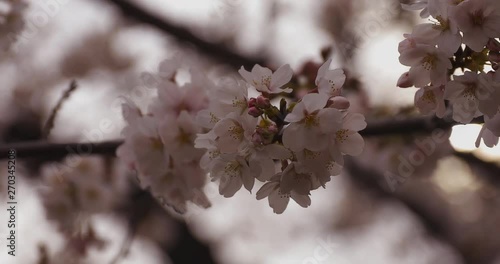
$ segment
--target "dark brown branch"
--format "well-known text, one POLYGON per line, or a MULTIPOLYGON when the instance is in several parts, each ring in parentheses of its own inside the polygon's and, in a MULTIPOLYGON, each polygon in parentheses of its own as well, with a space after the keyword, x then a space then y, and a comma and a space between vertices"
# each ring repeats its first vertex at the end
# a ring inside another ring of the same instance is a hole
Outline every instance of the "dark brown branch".
POLYGON ((233 51, 229 48, 222 44, 212 43, 198 37, 187 29, 172 23, 163 18, 160 18, 150 13, 137 5, 125 0, 106 0, 111 3, 112 3, 119 8, 124 15, 135 20, 152 26, 164 32, 177 38, 178 40, 192 44, 202 52, 207 55, 219 61, 224 62, 237 68, 243 66, 247 68, 251 68, 256 64, 264 65, 265 60, 262 58, 252 58, 244 56, 233 51))
POLYGON ((0 146, 0 159, 7 159, 9 150, 12 149, 16 151, 16 158, 20 159, 35 158, 43 159, 47 161, 52 160, 58 160, 68 155, 80 155, 84 156, 89 155, 115 155, 116 149, 124 141, 118 140, 114 141, 109 141, 97 143, 60 143, 38 142, 28 142, 12 144, 13 145, 0 146))
POLYGON ((488 162, 481 159, 471 153, 462 152, 454 151, 454 155, 459 158, 466 162, 470 167, 474 173, 474 175, 478 176, 479 178, 487 183, 497 187, 500 188, 500 166, 493 162, 488 162))
POLYGON ((421 203, 416 200, 396 192, 392 192, 389 188, 382 183, 384 178, 385 177, 376 170, 367 168, 360 164, 354 159, 346 159, 345 167, 353 183, 362 188, 370 191, 378 197, 384 199, 389 199, 398 201, 404 205, 421 223, 427 231, 427 233, 436 239, 452 246, 464 261, 464 263, 475 263, 467 253, 462 250, 458 242, 453 239, 448 232, 446 224, 441 218, 441 216, 432 212, 426 205, 421 203))
POLYGON ((62 96, 59 100, 56 105, 53 109, 49 117, 46 122, 44 127, 42 131, 42 138, 45 139, 47 138, 51 131, 54 126, 55 119, 61 107, 65 100, 67 100, 73 91, 77 89, 77 85, 76 81, 72 80, 67 90, 65 90, 62 96))
MULTIPOLYGON (((17 152, 17 158, 43 158, 47 160, 56 160, 70 154, 87 155, 93 154, 96 155, 114 155, 116 148, 123 142, 119 140, 96 143, 60 143, 38 142, 28 142, 3 146, 0 146, 0 159, 6 159, 9 150, 14 148, 17 152)), ((427 133, 431 132, 435 129, 450 129, 456 122, 449 122, 433 117, 414 117, 400 120, 386 119, 378 121, 369 121, 366 129, 360 132, 364 137, 387 135, 409 135, 415 133, 427 133)), ((479 123, 481 120, 477 120, 479 123)))

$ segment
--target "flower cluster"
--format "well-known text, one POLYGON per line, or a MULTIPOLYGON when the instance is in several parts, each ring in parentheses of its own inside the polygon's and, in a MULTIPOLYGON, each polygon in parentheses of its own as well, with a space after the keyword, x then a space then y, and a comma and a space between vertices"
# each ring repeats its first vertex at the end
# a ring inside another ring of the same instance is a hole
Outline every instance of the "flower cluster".
POLYGON ((213 181, 219 181, 219 193, 225 197, 232 197, 242 186, 251 192, 257 179, 265 184, 256 192, 257 199, 268 197, 269 204, 277 214, 282 213, 286 208, 291 198, 304 208, 311 204, 310 192, 326 184, 332 176, 340 174, 344 162, 343 155, 359 155, 363 151, 364 141, 358 132, 366 127, 364 116, 347 112, 350 104, 348 100, 340 95, 346 77, 341 69, 330 70, 331 59, 319 68, 315 83, 317 87, 297 102, 289 103, 283 98, 277 107, 270 102, 279 93, 289 94, 293 89, 283 87, 293 78, 293 72, 288 65, 282 66, 273 73, 270 69, 255 65, 250 73, 242 67, 239 72, 244 80, 224 82, 209 93, 210 102, 208 109, 200 111, 197 120, 209 132, 198 135, 195 143, 197 148, 207 149, 200 163, 202 168, 208 171, 213 181), (256 89, 260 94, 254 98, 249 98, 248 89, 256 89))
POLYGON ((283 213, 291 197, 304 208, 311 204, 310 191, 326 185, 332 175, 338 175, 343 167, 343 155, 359 155, 362 151, 365 142, 358 132, 366 127, 364 116, 347 112, 350 102, 340 94, 346 77, 341 69, 330 70, 331 59, 320 67, 315 82, 316 87, 297 102, 289 102, 283 97, 277 107, 271 103, 277 96, 290 95, 293 89, 283 87, 293 78, 292 69, 287 65, 281 67, 273 73, 270 69, 255 65, 250 73, 243 68, 239 72, 243 78, 237 80, 229 78, 215 84, 199 69, 189 67, 189 82, 180 85, 177 77, 179 72, 177 60, 166 60, 160 64, 160 81, 157 88, 158 96, 150 105, 147 113, 143 113, 136 105, 128 101, 123 104, 123 112, 127 125, 124 129, 125 143, 118 148, 117 155, 128 164, 129 168, 137 171, 139 180, 143 188, 149 188, 154 196, 180 213, 186 213, 188 200, 206 209, 211 205, 203 191, 207 174, 219 184, 219 193, 225 197, 232 197, 242 186, 251 192, 256 180, 265 183, 257 193, 257 199, 269 198, 269 203, 276 213, 283 213), (258 96, 249 99, 249 88, 259 92, 258 96))
POLYGON ((126 162, 130 169, 137 171, 139 181, 142 187, 148 189, 163 205, 180 213, 185 213, 187 209, 187 200, 207 209, 211 205, 203 191, 206 179, 206 172, 198 166, 205 151, 194 148, 194 141, 197 134, 202 132, 202 127, 196 123, 195 117, 200 110, 207 108, 208 102, 206 91, 213 85, 201 71, 190 68, 189 73, 190 81, 181 85, 178 76, 182 69, 177 68, 177 60, 166 60, 159 65, 159 82, 157 88, 157 98, 150 105, 147 113, 143 113, 133 102, 127 101, 123 104, 123 115, 128 125, 123 130, 126 142, 118 148, 117 155, 126 162))
POLYGON ((470 123, 473 119, 484 116, 485 123, 476 144, 478 146, 482 137, 489 147, 497 145, 500 134, 500 73, 498 73, 500 57, 500 1, 494 0, 422 0, 403 5, 406 10, 423 10, 420 14, 422 18, 432 17, 431 22, 417 25, 411 34, 405 34, 405 39, 399 44, 400 62, 404 65, 411 67, 409 71, 403 74, 398 81, 398 86, 404 88, 415 86, 420 89, 415 94, 415 105, 424 114, 435 113, 437 117, 444 118, 448 105, 452 110, 452 117, 455 121, 465 124, 470 123))
POLYGON ((0 0, 0 54, 8 50, 11 46, 17 39, 16 35, 21 32, 25 25, 23 14, 28 7, 27 3, 23 0, 0 0))
POLYGON ((48 218, 56 222, 59 228, 63 233, 70 234, 77 232, 84 228, 84 220, 94 214, 108 212, 121 203, 128 190, 127 185, 128 181, 123 177, 119 177, 120 172, 116 171, 113 163, 106 164, 103 159, 97 158, 79 158, 72 156, 63 161, 63 166, 44 166, 42 171, 43 179, 43 186, 40 190, 42 201, 47 213, 48 218), (107 170, 106 165, 113 169, 107 170))

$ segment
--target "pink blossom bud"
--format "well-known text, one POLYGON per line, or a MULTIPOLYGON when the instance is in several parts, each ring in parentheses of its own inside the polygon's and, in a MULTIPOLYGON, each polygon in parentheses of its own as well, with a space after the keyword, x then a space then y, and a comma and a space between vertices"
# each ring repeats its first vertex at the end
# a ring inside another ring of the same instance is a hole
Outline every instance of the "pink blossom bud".
POLYGON ((414 85, 412 80, 411 80, 409 76, 409 72, 405 72, 407 73, 403 73, 399 79, 398 78, 397 86, 402 88, 406 88, 411 87, 414 85))
POLYGON ((330 99, 331 103, 330 107, 343 110, 343 109, 347 109, 350 107, 350 103, 348 99, 344 97, 340 96, 337 96, 330 99))
POLYGON ((486 46, 490 51, 499 52, 500 52, 500 44, 497 40, 493 39, 490 39, 486 46))
POLYGON ((248 102, 248 106, 249 108, 254 107, 255 107, 256 103, 256 98, 250 98, 248 102))
POLYGON ((255 105, 256 106, 262 109, 266 109, 270 107, 271 106, 270 101, 269 99, 263 96, 258 96, 256 100, 255 105))
POLYGON ((263 144, 263 137, 257 132, 255 132, 252 136, 252 143, 256 144, 257 145, 263 144))
POLYGON ((254 117, 258 117, 264 113, 259 109, 254 106, 255 107, 250 107, 248 111, 248 114, 254 117))
POLYGON ((492 62, 499 63, 500 61, 500 53, 498 52, 489 52, 488 59, 492 62))
POLYGON ((271 123, 273 124, 269 125, 268 129, 269 133, 275 134, 278 133, 278 128, 275 123, 271 123))

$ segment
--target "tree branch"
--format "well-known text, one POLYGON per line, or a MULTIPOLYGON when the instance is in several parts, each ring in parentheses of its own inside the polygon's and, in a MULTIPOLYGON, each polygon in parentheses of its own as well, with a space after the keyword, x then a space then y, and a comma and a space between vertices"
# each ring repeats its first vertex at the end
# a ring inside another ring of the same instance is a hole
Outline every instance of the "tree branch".
POLYGON ((244 56, 233 51, 225 45, 221 44, 212 43, 198 37, 187 29, 156 16, 150 13, 137 5, 126 0, 106 0, 119 8, 124 15, 135 20, 152 26, 166 33, 175 37, 181 41, 190 43, 200 50, 200 51, 214 59, 219 61, 224 62, 237 68, 243 66, 247 68, 251 68, 256 64, 264 65, 265 61, 263 58, 252 58, 244 56))
POLYGON ((411 198, 392 191, 381 183, 384 178, 377 170, 367 168, 357 162, 354 158, 346 159, 345 167, 350 176, 349 179, 358 186, 369 190, 379 198, 395 200, 400 202, 418 219, 429 235, 440 241, 453 247, 458 255, 463 259, 464 263, 477 263, 473 259, 448 232, 447 229, 446 222, 442 220, 440 215, 436 214, 425 205, 411 198))
MULTIPOLYGON (((0 159, 6 159, 10 149, 16 150, 17 154, 17 158, 41 158, 47 160, 57 160, 69 154, 86 155, 114 155, 117 148, 123 141, 121 140, 110 141, 95 143, 61 143, 39 142, 27 142, 16 144, 6 145, 0 146, 0 159)), ((433 117, 411 117, 411 118, 396 120, 392 119, 388 119, 369 121, 367 128, 359 133, 365 137, 388 135, 404 135, 416 133, 429 133, 436 129, 448 129, 457 123, 453 121, 447 121, 433 117)), ((481 120, 475 120, 475 122, 481 122, 481 120)))

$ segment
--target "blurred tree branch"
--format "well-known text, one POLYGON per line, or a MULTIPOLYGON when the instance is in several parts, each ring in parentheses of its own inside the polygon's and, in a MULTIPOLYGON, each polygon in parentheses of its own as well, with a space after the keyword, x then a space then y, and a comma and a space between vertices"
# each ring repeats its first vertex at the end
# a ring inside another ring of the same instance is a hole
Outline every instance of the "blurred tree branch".
POLYGON ((106 0, 120 9, 123 14, 128 17, 143 23, 148 24, 166 33, 175 37, 181 41, 190 43, 193 45, 206 55, 218 61, 224 62, 237 68, 243 66, 246 68, 251 68, 256 64, 265 65, 265 60, 262 58, 253 58, 242 55, 235 52, 228 47, 222 44, 212 43, 200 38, 185 28, 170 22, 163 18, 160 18, 150 13, 144 9, 128 0, 106 0))
POLYGON ((467 251, 463 249, 459 242, 454 239, 451 234, 449 234, 446 221, 442 219, 441 211, 428 206, 428 204, 420 202, 418 199, 414 199, 409 195, 405 195, 404 193, 394 192, 387 187, 383 183, 384 176, 376 170, 364 166, 358 163, 354 158, 346 159, 345 167, 350 176, 349 178, 358 187, 368 190, 379 198, 384 199, 389 199, 397 201, 401 203, 418 219, 429 235, 442 242, 452 247, 465 263, 476 263, 474 256, 470 255, 467 251))
MULTIPOLYGON (((95 155, 109 155, 113 156, 118 146, 124 142, 121 140, 110 141, 94 143, 65 143, 35 142, 26 142, 0 146, 0 159, 7 159, 7 154, 10 149, 15 149, 17 153, 17 158, 43 158, 47 160, 57 160, 69 154, 86 155, 94 154, 95 155)), ((419 133, 429 133, 437 129, 448 129, 457 124, 455 121, 447 121, 433 117, 410 117, 403 119, 395 119, 391 118, 379 120, 368 121, 368 127, 359 133, 365 137, 388 135, 395 135, 419 133)), ((482 120, 474 120, 475 123, 482 123, 482 120)))

